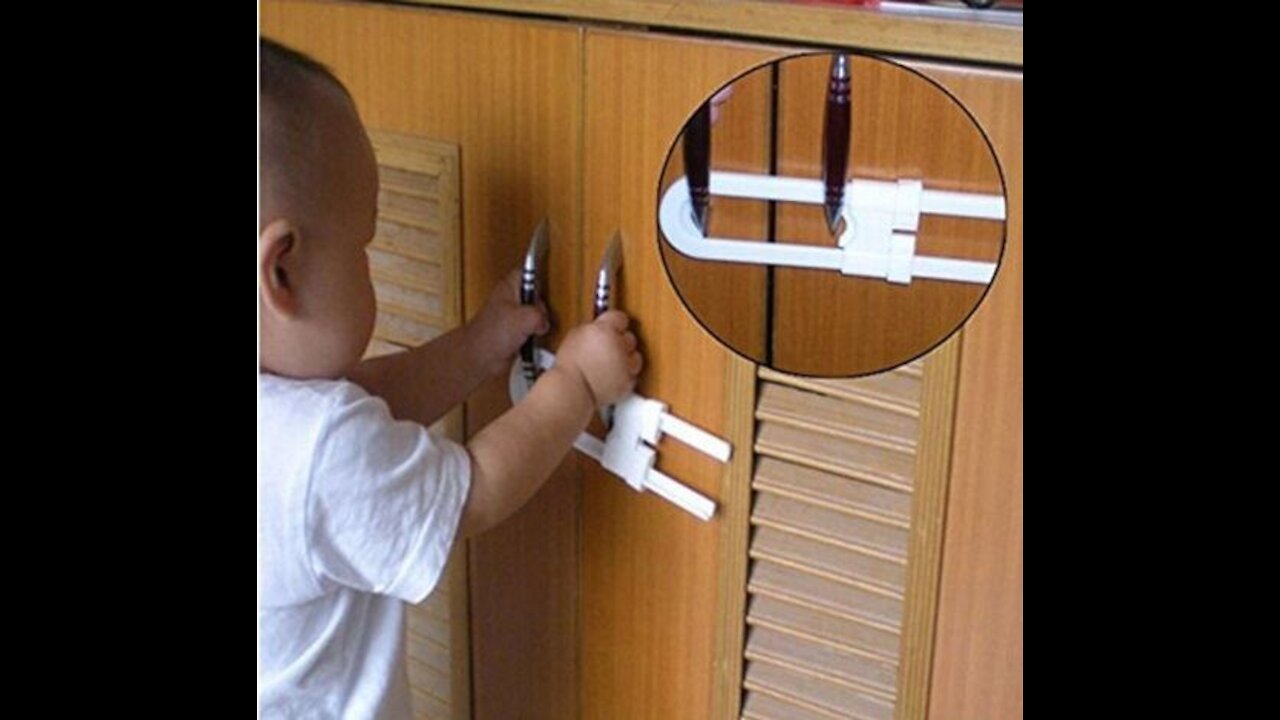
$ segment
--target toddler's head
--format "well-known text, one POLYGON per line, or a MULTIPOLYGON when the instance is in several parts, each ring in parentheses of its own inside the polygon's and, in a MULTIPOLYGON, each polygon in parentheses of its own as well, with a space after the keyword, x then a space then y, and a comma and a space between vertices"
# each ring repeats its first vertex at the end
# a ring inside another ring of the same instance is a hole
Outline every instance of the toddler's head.
POLYGON ((372 149, 348 92, 326 68, 298 53, 263 38, 260 43, 260 230, 258 245, 262 369, 291 377, 339 377, 359 361, 373 330, 375 304, 365 247, 374 235, 378 189, 377 168, 372 149))

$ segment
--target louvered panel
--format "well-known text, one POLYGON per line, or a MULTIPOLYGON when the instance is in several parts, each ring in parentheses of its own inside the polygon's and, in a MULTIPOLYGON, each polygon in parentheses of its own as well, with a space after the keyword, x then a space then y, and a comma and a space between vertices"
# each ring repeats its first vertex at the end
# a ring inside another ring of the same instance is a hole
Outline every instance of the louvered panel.
POLYGON ((821 677, 765 661, 749 661, 744 681, 744 688, 789 701, 815 712, 824 713, 835 718, 855 718, 867 720, 892 720, 894 703, 821 677))
POLYGON ((858 481, 765 456, 758 461, 753 482, 755 490, 806 501, 814 504, 876 519, 906 528, 910 520, 910 494, 858 481))
POLYGON ((748 635, 746 657, 751 660, 761 660, 792 668, 851 687, 890 702, 894 699, 897 668, 896 664, 877 658, 852 652, 763 627, 752 627, 748 635))
POLYGON ((918 434, 918 418, 875 406, 852 402, 782 385, 765 384, 760 391, 756 417, 762 421, 771 421, 814 432, 863 442, 905 452, 913 452, 918 434))
POLYGON ((832 437, 774 423, 760 422, 755 449, 758 454, 781 459, 833 473, 861 479, 895 489, 910 491, 914 458, 911 454, 886 449, 858 441, 832 437))
POLYGON ((858 718, 888 720, 894 716, 899 678, 908 553, 911 546, 912 494, 921 429, 922 363, 917 363, 874 376, 855 379, 828 379, 788 376, 762 367, 756 412, 757 425, 749 558, 745 693, 742 717, 767 719, 858 718))
POLYGON ((896 632, 877 627, 785 600, 765 595, 756 595, 749 600, 747 624, 783 630, 795 635, 883 658, 891 662, 898 657, 900 637, 896 632))
POLYGON ((829 396, 880 407, 909 415, 918 415, 922 390, 922 379, 920 373, 900 368, 893 371, 855 379, 831 379, 789 375, 763 367, 759 371, 759 378, 775 384, 803 389, 829 396))
MULTIPOLYGON (((461 277, 457 147, 405 135, 371 131, 370 136, 379 165, 379 215, 373 241, 367 251, 377 304, 377 319, 366 357, 385 355, 421 345, 458 325, 461 318, 461 277)), ((406 660, 415 718, 454 718, 454 688, 467 685, 466 648, 454 648, 454 638, 468 636, 454 627, 465 619, 453 618, 453 592, 461 592, 465 604, 465 588, 450 588, 451 583, 466 576, 444 570, 435 589, 423 603, 407 608, 406 660)), ((454 440, 460 440, 460 414, 456 410, 431 428, 454 440)), ((461 698, 458 712, 467 713, 467 699, 461 698)), ((454 567, 461 552, 449 564, 454 567)))
POLYGON ((905 586, 905 566, 901 563, 888 560, 766 526, 760 526, 754 531, 749 557, 774 561, 781 564, 800 568, 816 574, 878 590, 902 598, 905 586))
POLYGON ((902 611, 902 600, 849 584, 836 581, 768 561, 758 560, 753 563, 748 582, 749 591, 793 601, 887 629, 899 630, 902 611))
POLYGON ((785 497, 764 493, 757 497, 751 523, 775 528, 893 561, 904 562, 908 537, 905 529, 872 521, 864 518, 785 497))
POLYGON ((831 720, 834 716, 828 713, 816 712, 810 709, 761 692, 749 692, 743 707, 742 717, 751 720, 831 720))

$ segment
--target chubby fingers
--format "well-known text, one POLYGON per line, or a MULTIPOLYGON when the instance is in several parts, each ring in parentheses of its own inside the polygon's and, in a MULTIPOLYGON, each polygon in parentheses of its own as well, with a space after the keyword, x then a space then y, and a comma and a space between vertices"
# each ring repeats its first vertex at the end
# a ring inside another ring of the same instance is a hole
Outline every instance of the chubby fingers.
POLYGON ((622 333, 626 331, 630 322, 629 317, 621 311, 611 309, 602 314, 594 320, 594 323, 613 330, 618 333, 622 333))
POLYGON ((643 357, 638 351, 632 350, 627 357, 627 368, 628 372, 632 377, 636 377, 642 370, 644 363, 643 357))

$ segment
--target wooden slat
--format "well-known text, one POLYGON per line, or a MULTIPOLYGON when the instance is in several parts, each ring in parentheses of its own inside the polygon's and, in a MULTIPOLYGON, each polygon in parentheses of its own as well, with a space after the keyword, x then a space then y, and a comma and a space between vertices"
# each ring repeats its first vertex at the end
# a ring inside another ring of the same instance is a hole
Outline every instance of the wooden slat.
POLYGON ((791 375, 761 367, 760 378, 770 382, 817 392, 830 396, 880 407, 900 413, 914 416, 919 414, 920 375, 904 372, 905 366, 894 371, 855 379, 830 379, 791 375))
POLYGON ((440 262, 445 253, 444 244, 449 240, 443 236, 441 228, 427 229, 398 223, 380 216, 376 224, 375 235, 372 246, 386 251, 429 262, 440 262))
POLYGON ((897 665, 881 659, 825 644, 818 643, 766 627, 756 626, 749 631, 745 655, 750 660, 762 660, 792 668, 842 684, 890 702, 894 701, 897 665))
POLYGON ((365 353, 364 359, 377 357, 398 352, 402 352, 407 349, 403 346, 393 343, 375 337, 371 339, 370 344, 365 353))
POLYGON ((916 419, 872 406, 856 403, 803 390, 765 383, 761 389, 756 417, 763 421, 772 421, 826 435, 859 441, 902 452, 914 452, 919 429, 916 419))
POLYGON ((764 525, 799 534, 828 543, 905 564, 908 536, 906 529, 879 523, 860 517, 780 496, 765 493, 758 496, 752 516, 753 524, 764 525))
POLYGON ((440 227, 443 221, 441 214, 442 210, 439 201, 435 198, 390 191, 384 188, 379 193, 377 200, 379 214, 389 218, 401 218, 410 219, 411 223, 423 227, 440 227))
POLYGON ((438 698, 416 688, 411 688, 414 717, 420 720, 437 720, 443 718, 451 718, 455 717, 450 707, 438 698))
POLYGON ((768 628, 756 626, 749 631, 745 655, 750 660, 761 660, 814 675, 889 702, 894 702, 897 666, 879 659, 823 644, 813 642, 768 628))
POLYGON ((449 653, 440 651, 440 647, 431 641, 409 632, 408 639, 409 643, 416 643, 420 646, 416 650, 407 645, 407 661, 411 663, 420 663, 448 676, 452 675, 453 669, 449 653))
POLYGON ((893 712, 893 703, 841 684, 791 668, 765 661, 750 661, 743 686, 751 690, 756 690, 787 699, 814 710, 832 713, 839 718, 857 718, 867 720, 891 720, 893 712))
POLYGON ((759 692, 747 691, 742 716, 743 720, 831 720, 832 715, 815 711, 777 697, 759 692))
POLYGON ((428 639, 443 647, 448 647, 450 634, 448 623, 437 618, 428 617, 423 615, 417 615, 414 622, 410 623, 410 632, 421 637, 428 639))
POLYGON ((766 561, 756 561, 751 570, 748 587, 750 591, 767 594, 778 598, 801 602, 851 619, 869 623, 878 627, 896 632, 900 631, 902 605, 901 601, 846 584, 766 561))
POLYGON ((374 338, 408 347, 416 347, 440 335, 443 331, 440 327, 429 325, 403 315, 379 309, 375 323, 374 338))
POLYGON ((369 248, 367 252, 370 262, 371 273, 376 281, 395 282, 422 292, 440 294, 444 289, 443 273, 440 264, 434 261, 426 261, 387 251, 375 245, 369 248))
POLYGON ((452 704, 451 672, 448 666, 442 670, 436 668, 411 656, 407 662, 407 669, 411 686, 418 688, 427 692, 447 704, 452 704))
POLYGON ((907 454, 888 450, 856 441, 820 435, 773 423, 761 423, 755 449, 758 454, 786 460, 810 467, 868 481, 898 490, 910 491, 914 458, 907 454))
POLYGON ((442 300, 438 295, 415 290, 393 282, 382 282, 375 279, 374 285, 376 298, 380 306, 386 308, 394 308, 401 311, 408 316, 415 318, 426 324, 438 323, 444 326, 442 300))
POLYGON ((853 514, 876 518, 887 523, 907 527, 910 520, 911 495, 898 491, 836 475, 774 458, 761 457, 757 465, 752 486, 757 490, 797 499, 853 514))
POLYGON ((899 648, 899 635, 891 631, 777 598, 758 594, 750 599, 747 620, 749 624, 776 629, 876 656, 892 662, 898 658, 899 648))
MULTIPOLYGON (((444 157, 432 147, 423 147, 422 138, 416 135, 392 132, 368 127, 367 132, 374 147, 380 163, 412 172, 432 176, 437 176, 446 172, 448 161, 452 158, 444 157)), ((456 152, 452 157, 456 159, 456 152)))
POLYGON ((382 163, 379 167, 379 184, 381 189, 415 197, 433 198, 439 194, 439 175, 429 174, 402 169, 382 163))
POLYGON ((902 598, 905 586, 905 569, 903 564, 887 560, 771 527, 762 526, 756 528, 751 544, 750 557, 769 560, 868 588, 902 598))

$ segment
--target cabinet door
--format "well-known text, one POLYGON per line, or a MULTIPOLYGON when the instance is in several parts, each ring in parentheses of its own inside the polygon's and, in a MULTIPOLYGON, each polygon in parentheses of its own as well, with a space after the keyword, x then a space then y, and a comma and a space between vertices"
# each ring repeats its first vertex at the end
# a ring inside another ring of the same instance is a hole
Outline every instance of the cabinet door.
POLYGON ((586 38, 584 258, 591 269, 614 231, 622 232, 624 255, 619 306, 632 316, 647 362, 637 392, 666 402, 674 413, 733 442, 735 461, 728 467, 667 439, 659 446, 659 468, 721 503, 717 516, 705 524, 653 494, 638 494, 593 464, 584 462, 582 577, 582 715, 586 718, 700 718, 712 716, 714 687, 741 687, 731 668, 740 663, 741 643, 720 636, 724 625, 736 623, 719 610, 728 593, 737 598, 736 628, 741 638, 741 587, 722 592, 720 544, 726 532, 745 532, 745 524, 725 521, 742 518, 751 454, 751 401, 754 380, 751 365, 720 345, 685 311, 662 266, 656 220, 658 186, 668 149, 692 111, 718 87, 747 69, 782 54, 769 47, 590 29, 586 38))
MULTIPOLYGON (((367 127, 440 140, 459 146, 461 168, 463 307, 466 318, 480 310, 494 282, 519 263, 533 228, 544 215, 549 219, 551 240, 550 305, 557 314, 558 334, 575 323, 582 295, 578 235, 581 189, 582 48, 580 28, 563 24, 370 4, 267 0, 261 10, 262 33, 308 53, 330 66, 348 87, 367 127)), ((561 718, 578 716, 577 629, 579 480, 575 460, 569 459, 530 503, 508 522, 470 543, 470 663, 465 635, 455 636, 454 695, 461 698, 473 686, 472 711, 476 718, 561 718)), ((480 390, 466 405, 466 430, 471 434, 509 406, 504 381, 498 380, 480 390)), ((457 707, 455 717, 470 717, 465 707, 457 707)))
POLYGON ((1023 74, 920 63, 916 67, 945 86, 968 108, 990 137, 1004 172, 1009 202, 1008 239, 1002 265, 990 292, 963 330, 945 537, 929 710, 930 718, 1020 718, 1023 714, 1023 209, 1023 74))

